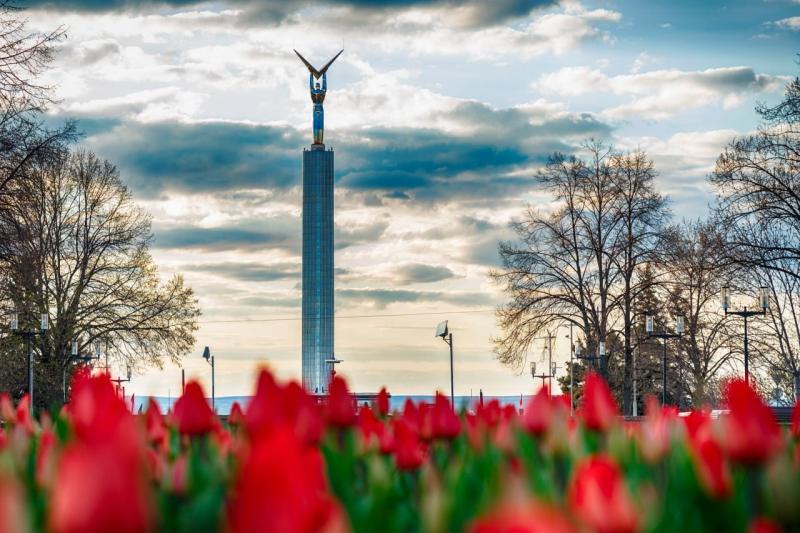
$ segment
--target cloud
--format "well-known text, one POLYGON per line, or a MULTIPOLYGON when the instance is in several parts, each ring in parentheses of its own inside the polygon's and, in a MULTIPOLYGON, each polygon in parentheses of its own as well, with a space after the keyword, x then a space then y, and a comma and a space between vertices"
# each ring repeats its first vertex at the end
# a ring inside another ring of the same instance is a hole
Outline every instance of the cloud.
POLYGON ((660 70, 623 75, 609 76, 599 70, 586 67, 568 67, 555 72, 540 76, 534 84, 535 88, 543 92, 551 92, 570 95, 578 95, 590 92, 608 92, 623 96, 633 96, 629 102, 602 110, 600 115, 611 120, 627 119, 635 117, 653 120, 663 120, 677 113, 714 103, 722 103, 724 108, 737 106, 745 95, 776 91, 782 87, 783 78, 764 74, 757 74, 748 66, 713 68, 700 71, 660 70))
POLYGON ((285 188, 299 185, 301 168, 300 149, 303 143, 300 133, 291 128, 216 121, 188 123, 184 122, 163 122, 148 124, 127 121, 87 138, 87 143, 102 156, 113 161, 119 166, 127 181, 138 195, 146 197, 156 196, 164 191, 225 191, 254 188, 285 188))
POLYGON ((219 262, 221 263, 191 264, 183 266, 184 271, 207 273, 239 281, 252 282, 265 282, 289 280, 299 280, 301 276, 301 265, 293 262, 274 263, 268 264, 244 262, 219 262))
MULTIPOLYGON (((530 185, 528 167, 538 165, 553 151, 567 151, 587 137, 608 137, 611 128, 588 114, 573 114, 555 109, 542 102, 506 109, 495 109, 480 102, 462 101, 451 110, 441 111, 442 120, 459 125, 453 133, 432 128, 356 128, 330 131, 328 135, 335 143, 337 188, 366 191, 380 191, 400 199, 407 197, 421 202, 460 198, 495 198, 510 195, 530 185)), ((289 126, 225 121, 166 121, 147 123, 128 120, 104 123, 110 128, 102 131, 99 121, 85 142, 103 157, 115 162, 138 196, 155 197, 170 191, 185 192, 287 189, 299 186, 301 178, 301 151, 309 135, 289 126)), ((139 109, 136 98, 119 99, 116 109, 139 109)))
POLYGON ((154 245, 159 248, 182 249, 191 249, 212 252, 239 250, 280 249, 298 253, 300 245, 296 235, 282 232, 274 232, 266 228, 260 229, 248 229, 237 227, 221 227, 199 228, 192 226, 160 229, 155 232, 154 245))
POLYGON ((777 27, 783 29, 795 31, 800 31, 800 16, 795 16, 775 21, 774 24, 777 27))
POLYGON ((445 266, 438 266, 419 263, 409 263, 396 268, 393 272, 394 276, 399 284, 408 285, 418 283, 431 283, 449 279, 455 277, 455 273, 449 268, 445 266))
MULTIPOLYGON (((451 19, 456 23, 472 26, 481 26, 499 24, 511 19, 524 17, 534 10, 555 4, 557 0, 495 0, 488 2, 480 0, 329 0, 322 2, 313 2, 309 0, 282 0, 278 2, 264 2, 260 0, 228 0, 224 5, 245 10, 249 18, 258 20, 262 23, 278 24, 285 21, 298 12, 312 6, 326 5, 330 8, 344 8, 358 15, 380 14, 384 16, 393 12, 413 8, 434 8, 449 12, 451 19)), ((179 8, 213 6, 210 0, 28 0, 26 6, 67 11, 151 11, 166 8, 179 8)))
POLYGON ((337 303, 343 305, 358 304, 370 306, 377 309, 383 309, 392 304, 399 303, 434 302, 469 306, 494 305, 493 299, 486 294, 473 292, 420 291, 397 289, 381 289, 366 288, 362 289, 337 289, 335 295, 337 303))

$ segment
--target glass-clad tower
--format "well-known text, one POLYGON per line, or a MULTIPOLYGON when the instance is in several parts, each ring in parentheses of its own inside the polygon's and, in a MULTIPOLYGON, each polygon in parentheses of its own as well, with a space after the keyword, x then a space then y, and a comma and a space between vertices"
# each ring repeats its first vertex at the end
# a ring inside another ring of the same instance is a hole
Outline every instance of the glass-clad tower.
POLYGON ((334 358, 334 279, 333 216, 334 200, 333 196, 334 150, 326 150, 324 144, 316 143, 303 151, 303 218, 302 222, 303 236, 302 265, 302 374, 303 384, 308 392, 326 394, 332 365, 325 362, 334 358))

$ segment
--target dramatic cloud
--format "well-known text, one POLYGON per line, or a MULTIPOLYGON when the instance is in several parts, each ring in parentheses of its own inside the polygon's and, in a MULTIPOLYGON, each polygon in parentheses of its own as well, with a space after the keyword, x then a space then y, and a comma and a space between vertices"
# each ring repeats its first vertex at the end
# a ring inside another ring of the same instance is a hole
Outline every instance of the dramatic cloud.
POLYGON ((274 263, 270 264, 241 262, 223 262, 216 263, 193 265, 188 265, 184 268, 189 271, 207 273, 239 281, 252 282, 265 282, 289 280, 298 280, 301 276, 301 263, 274 263))
POLYGON ((578 95, 590 92, 609 92, 619 95, 631 95, 634 99, 623 104, 605 109, 600 115, 612 119, 641 118, 655 120, 663 120, 677 113, 713 103, 722 103, 724 108, 737 106, 745 95, 776 91, 782 87, 783 79, 773 76, 755 73, 751 67, 735 67, 713 68, 700 71, 660 70, 626 75, 608 76, 600 70, 583 67, 569 67, 539 77, 533 86, 541 92, 578 95))
POLYGON ((443 302, 448 304, 477 306, 484 305, 494 305, 494 301, 489 295, 481 293, 474 293, 435 291, 419 291, 395 289, 370 289, 341 289, 336 291, 337 306, 342 305, 360 304, 370 306, 376 309, 383 309, 392 304, 399 303, 434 302, 443 302))
POLYGON ((445 266, 436 266, 418 263, 409 263, 401 266, 394 270, 394 275, 399 283, 406 285, 418 283, 431 283, 440 281, 455 277, 454 272, 449 268, 445 266))
MULTIPOLYGON (((254 18, 264 23, 279 24, 304 9, 321 5, 348 9, 366 15, 373 13, 379 13, 383 16, 400 10, 412 8, 435 8, 450 12, 452 19, 456 22, 475 26, 499 24, 509 19, 524 17, 534 10, 555 4, 557 0, 494 0, 490 2, 478 0, 329 0, 314 2, 310 0, 282 0, 278 2, 264 2, 260 0, 228 0, 227 6, 245 10, 250 18, 254 18)), ((47 9, 108 12, 121 10, 144 11, 171 8, 208 8, 216 5, 209 0, 28 0, 25 5, 47 9)))

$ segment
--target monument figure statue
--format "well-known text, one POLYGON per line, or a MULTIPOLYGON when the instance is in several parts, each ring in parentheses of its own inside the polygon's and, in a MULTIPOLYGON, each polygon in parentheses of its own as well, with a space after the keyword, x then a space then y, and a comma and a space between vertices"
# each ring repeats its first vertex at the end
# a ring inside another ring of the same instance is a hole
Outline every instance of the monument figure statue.
POLYGON ((313 145, 323 145, 324 133, 324 111, 323 104, 327 90, 327 82, 326 73, 328 69, 344 50, 342 50, 338 53, 319 70, 312 65, 298 52, 293 50, 309 70, 309 87, 311 99, 313 103, 313 145), (322 83, 314 82, 321 78, 322 83))

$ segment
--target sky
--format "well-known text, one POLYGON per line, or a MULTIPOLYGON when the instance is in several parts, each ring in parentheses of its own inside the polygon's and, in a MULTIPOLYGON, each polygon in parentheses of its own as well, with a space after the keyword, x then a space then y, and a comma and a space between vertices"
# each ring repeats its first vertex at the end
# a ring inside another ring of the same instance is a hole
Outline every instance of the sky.
MULTIPOLYGON (((454 335, 456 395, 529 393, 535 386, 531 377, 500 365, 493 356, 491 337, 498 335, 493 310, 505 297, 487 274, 499 265, 497 242, 515 238, 508 225, 530 205, 547 211, 550 199, 536 188, 534 175, 552 152, 576 153, 587 138, 602 140, 623 150, 642 148, 655 160, 658 189, 668 196, 675 220, 705 216, 714 197, 705 180, 726 142, 757 127, 756 102, 779 102, 785 83, 799 72, 800 0, 670 1, 430 0, 225 1, 163 0, 27 0, 30 27, 47 32, 61 25, 68 30, 43 81, 53 86, 57 102, 48 110, 48 120, 78 119, 82 145, 116 164, 138 202, 153 214, 153 255, 164 277, 180 272, 194 289, 202 310, 195 349, 181 363, 135 375, 127 390, 140 395, 175 395, 180 389, 180 368, 210 387, 210 369, 200 355, 207 344, 215 355, 217 396, 250 394, 255 370, 265 364, 286 379, 300 377, 301 150, 312 142, 308 73, 292 49, 320 66, 343 47, 345 51, 329 71, 325 142, 335 150, 336 357, 345 361, 337 367, 356 391, 373 392, 384 385, 397 394, 426 394, 449 389, 449 349, 433 335, 437 322, 448 319, 454 335)), ((569 352, 568 329, 560 329, 552 350, 561 375, 569 352)), ((532 361, 544 361, 544 339, 528 353, 532 361)))

